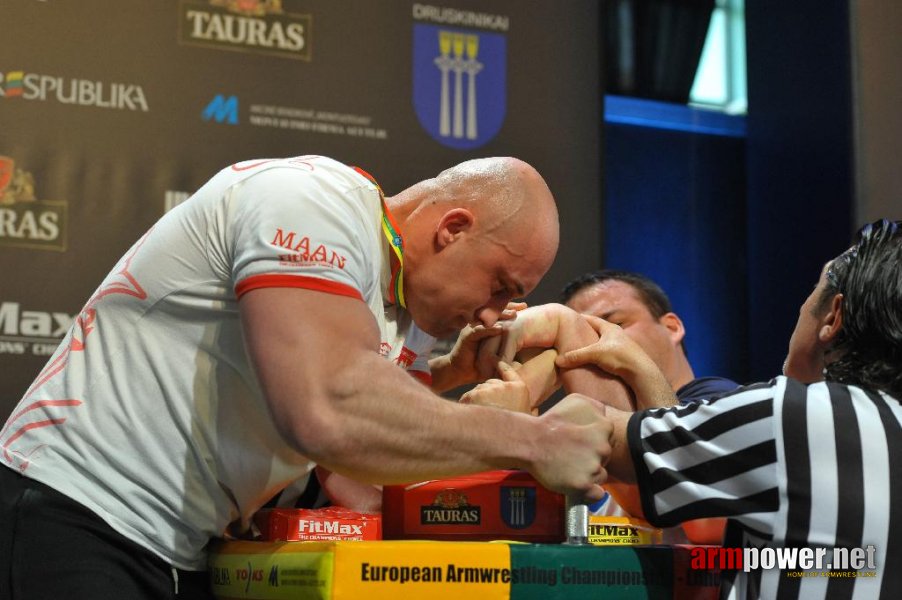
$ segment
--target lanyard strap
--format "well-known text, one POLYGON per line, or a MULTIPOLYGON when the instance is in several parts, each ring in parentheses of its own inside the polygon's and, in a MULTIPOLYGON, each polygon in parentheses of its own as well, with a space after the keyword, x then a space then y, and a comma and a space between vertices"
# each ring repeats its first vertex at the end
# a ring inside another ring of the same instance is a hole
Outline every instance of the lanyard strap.
POLYGON ((389 287, 390 301, 399 303, 401 307, 406 309, 406 303, 403 288, 403 262, 404 242, 400 230, 397 225, 387 207, 382 189, 371 175, 358 167, 353 167, 356 171, 365 177, 377 187, 382 207, 382 230, 388 242, 398 260, 398 268, 392 270, 389 287))

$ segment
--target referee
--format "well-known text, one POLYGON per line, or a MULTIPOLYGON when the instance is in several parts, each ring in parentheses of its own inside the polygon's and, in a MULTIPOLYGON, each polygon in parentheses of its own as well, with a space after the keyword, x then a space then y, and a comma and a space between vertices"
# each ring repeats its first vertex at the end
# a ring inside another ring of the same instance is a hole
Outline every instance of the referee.
MULTIPOLYGON (((884 219, 861 228, 851 248, 825 265, 816 288, 801 307, 798 322, 791 338, 783 377, 742 388, 721 398, 689 406, 624 413, 609 409, 608 414, 615 424, 614 451, 607 467, 610 477, 624 483, 637 483, 642 514, 656 526, 672 526, 689 519, 729 516, 724 546, 770 548, 875 548, 876 568, 858 572, 826 567, 819 573, 772 569, 724 572, 722 598, 898 598, 902 585, 902 369, 902 226, 884 219)), ((625 506, 638 510, 634 485, 609 487, 625 506)))

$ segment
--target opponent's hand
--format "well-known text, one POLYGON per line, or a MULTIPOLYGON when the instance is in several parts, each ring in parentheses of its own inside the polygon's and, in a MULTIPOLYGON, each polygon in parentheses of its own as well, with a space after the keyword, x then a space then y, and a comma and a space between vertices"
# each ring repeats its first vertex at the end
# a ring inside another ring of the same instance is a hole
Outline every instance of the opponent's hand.
POLYGON ((500 378, 489 379, 467 392, 458 401, 463 404, 473 404, 487 406, 492 406, 512 411, 530 413, 532 404, 528 386, 520 377, 513 366, 500 361, 497 366, 500 378))
POLYGON ((581 315, 599 335, 599 340, 590 345, 564 353, 558 356, 555 362, 557 367, 567 369, 589 364, 619 377, 628 377, 639 370, 647 369, 651 360, 638 344, 624 332, 621 327, 597 317, 589 315, 581 315))
POLYGON ((555 346, 559 329, 561 315, 568 311, 562 304, 551 304, 533 306, 521 311, 516 320, 502 324, 504 332, 497 354, 501 361, 509 362, 513 360, 520 351, 526 348, 549 348, 555 346))
POLYGON ((500 322, 512 322, 516 320, 520 311, 526 309, 526 304, 521 302, 510 302, 501 313, 498 323, 488 328, 482 325, 468 325, 461 331, 455 344, 447 356, 447 367, 453 379, 461 384, 484 381, 492 376, 496 370, 501 339, 504 329, 500 322))
POLYGON ((595 502, 605 496, 601 485, 608 477, 604 467, 611 455, 611 437, 613 429, 612 423, 606 418, 604 405, 580 394, 570 394, 539 418, 547 424, 544 436, 535 442, 543 452, 538 462, 529 470, 544 487, 586 502, 595 502))

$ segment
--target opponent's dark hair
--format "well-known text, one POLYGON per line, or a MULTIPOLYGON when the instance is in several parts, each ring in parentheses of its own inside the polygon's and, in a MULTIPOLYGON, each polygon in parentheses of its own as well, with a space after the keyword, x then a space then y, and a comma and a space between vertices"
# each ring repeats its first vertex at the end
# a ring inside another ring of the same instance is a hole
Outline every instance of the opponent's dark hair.
MULTIPOLYGON (((655 320, 672 311, 671 300, 659 285, 651 279, 641 274, 629 271, 609 269, 603 269, 582 275, 566 284, 561 293, 559 300, 564 305, 580 291, 591 286, 612 280, 619 281, 631 286, 637 293, 640 300, 655 320)), ((681 344, 684 354, 686 354, 685 337, 681 344)))
POLYGON ((818 310, 825 311, 836 294, 842 294, 842 326, 831 350, 839 357, 824 368, 826 380, 856 385, 873 390, 883 390, 902 401, 902 222, 883 219, 864 225, 857 233, 850 248, 831 262, 825 274, 826 286, 818 301, 818 310))

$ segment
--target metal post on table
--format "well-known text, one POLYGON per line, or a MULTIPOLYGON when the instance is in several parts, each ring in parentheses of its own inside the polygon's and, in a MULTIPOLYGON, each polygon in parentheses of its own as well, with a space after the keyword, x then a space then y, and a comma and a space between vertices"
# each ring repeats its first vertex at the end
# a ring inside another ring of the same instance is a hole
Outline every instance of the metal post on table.
POLYGON ((588 505, 584 503, 575 501, 567 496, 565 505, 566 515, 565 513, 566 539, 565 544, 572 545, 584 545, 588 544, 588 505))

